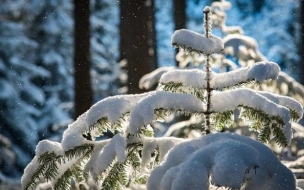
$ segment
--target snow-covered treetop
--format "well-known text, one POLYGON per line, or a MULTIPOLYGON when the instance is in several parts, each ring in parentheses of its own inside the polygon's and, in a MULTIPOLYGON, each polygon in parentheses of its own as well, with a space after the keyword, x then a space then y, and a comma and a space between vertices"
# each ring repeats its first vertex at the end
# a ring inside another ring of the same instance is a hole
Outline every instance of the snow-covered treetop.
POLYGON ((224 45, 222 41, 219 37, 212 35, 211 30, 211 11, 210 7, 206 6, 204 10, 205 17, 204 24, 205 33, 204 35, 185 29, 178 30, 173 33, 171 40, 171 44, 174 46, 180 47, 190 52, 201 53, 205 55, 209 55, 214 53, 218 53, 224 49, 224 45))

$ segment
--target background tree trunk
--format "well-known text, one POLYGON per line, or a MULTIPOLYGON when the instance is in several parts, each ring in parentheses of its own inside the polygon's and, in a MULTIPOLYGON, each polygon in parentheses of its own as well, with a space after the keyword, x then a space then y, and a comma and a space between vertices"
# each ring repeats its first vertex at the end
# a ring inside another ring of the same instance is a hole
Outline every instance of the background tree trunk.
POLYGON ((129 94, 140 93, 144 91, 138 88, 138 83, 141 77, 157 68, 156 42, 155 37, 154 6, 153 0, 121 0, 120 3, 120 59, 126 59, 128 64, 127 68, 128 76, 128 83, 127 85, 129 94))
MULTIPOLYGON (((174 20, 175 26, 175 30, 177 30, 181 29, 186 28, 186 0, 174 0, 173 2, 174 20)), ((176 54, 177 54, 179 50, 177 49, 175 49, 176 54)), ((178 63, 175 59, 176 65, 177 67, 178 65, 178 63)))
POLYGON ((89 109, 92 104, 93 96, 92 87, 91 89, 90 68, 91 64, 90 63, 90 21, 89 23, 90 11, 89 7, 90 1, 88 0, 74 0, 74 16, 75 20, 74 35, 75 38, 74 43, 74 81, 75 96, 74 100, 75 108, 74 117, 75 119, 80 115, 89 109))

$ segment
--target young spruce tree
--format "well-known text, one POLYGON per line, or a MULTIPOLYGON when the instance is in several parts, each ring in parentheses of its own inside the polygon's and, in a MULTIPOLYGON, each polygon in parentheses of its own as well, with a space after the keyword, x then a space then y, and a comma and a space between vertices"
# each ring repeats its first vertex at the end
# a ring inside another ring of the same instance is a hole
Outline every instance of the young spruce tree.
POLYGON ((292 134, 290 121, 296 121, 302 117, 303 111, 301 104, 291 98, 241 87, 243 84, 254 83, 259 84, 269 80, 275 80, 278 76, 280 69, 276 63, 265 61, 252 64, 246 67, 225 73, 216 73, 211 70, 210 61, 211 54, 220 53, 224 48, 222 40, 211 33, 211 11, 207 6, 204 10, 204 24, 205 34, 203 35, 184 29, 176 31, 172 37, 172 44, 191 53, 203 54, 206 59, 204 70, 195 69, 173 70, 167 72, 161 76, 158 90, 142 94, 113 96, 98 102, 71 124, 65 132, 61 143, 53 142, 46 140, 40 141, 36 149, 36 155, 24 172, 22 179, 23 189, 32 189, 38 184, 44 182, 50 185, 54 189, 69 189, 72 180, 78 183, 85 183, 92 178, 101 189, 118 189, 127 187, 134 183, 147 183, 147 190, 170 189, 174 190, 185 189, 208 189, 211 185, 227 187, 233 189, 296 189, 295 180, 290 170, 283 165, 265 145, 250 138, 231 133, 216 133, 214 129, 220 129, 233 123, 233 116, 235 112, 246 121, 251 121, 250 128, 258 132, 260 141, 266 142, 274 139, 280 146, 287 146, 290 141, 292 134), (194 115, 204 118, 203 128, 206 135, 192 140, 170 137, 154 137, 153 123, 171 113, 194 115), (108 131, 112 131, 114 137, 110 139, 103 139, 102 135, 108 131))

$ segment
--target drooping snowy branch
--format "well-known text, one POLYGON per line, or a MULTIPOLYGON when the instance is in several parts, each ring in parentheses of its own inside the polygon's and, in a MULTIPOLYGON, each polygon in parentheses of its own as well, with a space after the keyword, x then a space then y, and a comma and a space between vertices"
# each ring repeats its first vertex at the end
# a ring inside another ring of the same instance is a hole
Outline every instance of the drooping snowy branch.
POLYGON ((247 111, 243 111, 243 117, 252 120, 255 122, 251 128, 259 132, 259 139, 263 141, 268 141, 272 135, 278 144, 285 146, 291 142, 292 135, 290 123, 291 118, 291 114, 288 108, 275 103, 271 100, 273 97, 268 98, 250 89, 237 89, 223 92, 219 92, 213 95, 213 99, 212 110, 215 112, 221 112, 232 111, 236 109, 237 107, 241 107, 247 111))
MULTIPOLYGON (((83 137, 83 133, 90 130, 90 127, 96 123, 100 124, 99 119, 106 118, 108 122, 107 124, 110 126, 114 124, 125 114, 130 112, 139 100, 148 95, 150 93, 143 93, 145 94, 131 95, 120 95, 112 97, 107 98, 98 102, 92 106, 89 110, 82 115, 73 123, 69 125, 68 129, 64 132, 63 136, 62 145, 65 150, 69 150, 75 147, 84 143, 92 143, 83 137)), ((92 139, 96 138, 95 137, 95 133, 90 133, 92 139)))
POLYGON ((302 118, 303 114, 303 106, 297 101, 296 100, 286 96, 277 95, 272 93, 260 91, 257 92, 257 93, 263 96, 277 104, 278 104, 287 108, 290 110, 292 119, 296 121, 300 120, 302 118))
POLYGON ((203 106, 202 102, 193 95, 189 94, 183 94, 167 92, 158 91, 150 94, 150 95, 138 102, 138 103, 131 112, 130 117, 130 121, 129 126, 127 130, 127 133, 133 134, 137 133, 141 126, 144 126, 151 123, 154 119, 154 110, 159 108, 178 111, 179 110, 187 112, 203 112, 203 106))
MULTIPOLYGON (((252 65, 229 72, 223 73, 216 73, 212 71, 210 85, 211 89, 220 89, 232 87, 240 84, 247 83, 251 81, 255 81, 259 83, 269 79, 273 80, 277 79, 280 70, 279 66, 275 63, 271 62, 259 62, 252 65)), ((206 79, 206 72, 198 69, 191 70, 176 70, 168 71, 167 73, 163 74, 160 80, 161 84, 165 85, 170 82, 180 83, 184 86, 190 86, 190 87, 206 89, 207 85, 206 79)))
POLYGON ((50 180, 53 174, 54 174, 52 170, 53 165, 51 164, 56 164, 57 160, 64 156, 64 151, 62 148, 60 143, 47 140, 44 140, 39 142, 36 148, 36 155, 33 160, 29 163, 25 169, 24 174, 22 177, 21 181, 23 189, 32 188, 35 184, 36 183, 41 182, 42 178, 42 177, 46 177, 47 180, 50 180), (43 159, 47 154, 52 156, 49 157, 48 164, 46 164, 40 163, 44 160, 43 159), (43 175, 47 173, 51 176, 48 177, 43 175))
POLYGON ((142 77, 139 82, 139 87, 142 89, 151 89, 154 85, 158 83, 161 76, 165 73, 169 71, 174 69, 176 67, 160 67, 150 73, 147 74, 142 77))
POLYGON ((226 54, 230 54, 237 57, 242 57, 246 59, 250 58, 255 60, 257 62, 261 61, 265 61, 267 60, 263 54, 259 51, 258 44, 255 39, 254 39, 250 37, 237 34, 233 34, 226 36, 223 40, 224 45, 225 43, 225 50, 224 50, 226 54), (245 51, 241 51, 243 50, 239 48, 241 47, 245 47, 245 51))
POLYGON ((269 115, 274 116, 279 116, 285 124, 289 122, 290 120, 290 113, 288 109, 275 103, 267 98, 263 96, 258 94, 256 91, 250 89, 246 89, 242 88, 244 89, 238 89, 227 91, 215 93, 213 96, 212 110, 215 112, 222 112, 230 110, 233 110, 239 106, 245 106, 253 108, 255 108, 264 112, 269 115))

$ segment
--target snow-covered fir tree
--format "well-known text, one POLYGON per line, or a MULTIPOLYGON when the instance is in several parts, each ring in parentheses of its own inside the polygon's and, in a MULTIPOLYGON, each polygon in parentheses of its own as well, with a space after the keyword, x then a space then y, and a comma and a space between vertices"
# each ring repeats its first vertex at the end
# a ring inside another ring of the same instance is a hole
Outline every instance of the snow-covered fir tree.
POLYGON ((292 138, 291 121, 297 121, 303 116, 303 107, 299 102, 291 98, 242 87, 243 84, 254 83, 258 85, 264 82, 277 79, 280 69, 276 63, 267 61, 258 62, 226 73, 217 73, 212 70, 210 63, 211 55, 221 52, 224 48, 223 41, 212 34, 211 25, 211 10, 208 6, 204 10, 204 35, 185 29, 175 31, 171 39, 172 45, 182 48, 191 53, 197 53, 205 56, 204 69, 188 69, 168 71, 161 76, 158 90, 142 94, 113 96, 99 101, 67 128, 60 143, 47 140, 40 141, 36 148, 36 155, 26 168, 22 180, 23 189, 33 189, 37 184, 45 182, 45 187, 51 187, 55 189, 68 189, 72 180, 78 184, 87 183, 91 178, 100 189, 117 189, 130 186, 134 183, 147 183, 146 188, 150 190, 167 189, 207 189, 211 186, 222 186, 234 189, 271 189, 275 190, 296 189, 296 180, 291 171, 278 160, 271 150, 260 142, 232 133, 216 133, 216 129, 220 129, 233 123, 233 117, 239 117, 251 122, 249 128, 258 132, 260 141, 267 142, 273 140, 281 146, 287 146, 292 138), (153 132, 157 129, 153 126, 157 120, 161 120, 171 113, 199 116, 203 121, 201 127, 205 134, 192 140, 173 137, 155 137, 153 132), (115 135, 110 139, 103 139, 103 134, 109 130, 115 135))

